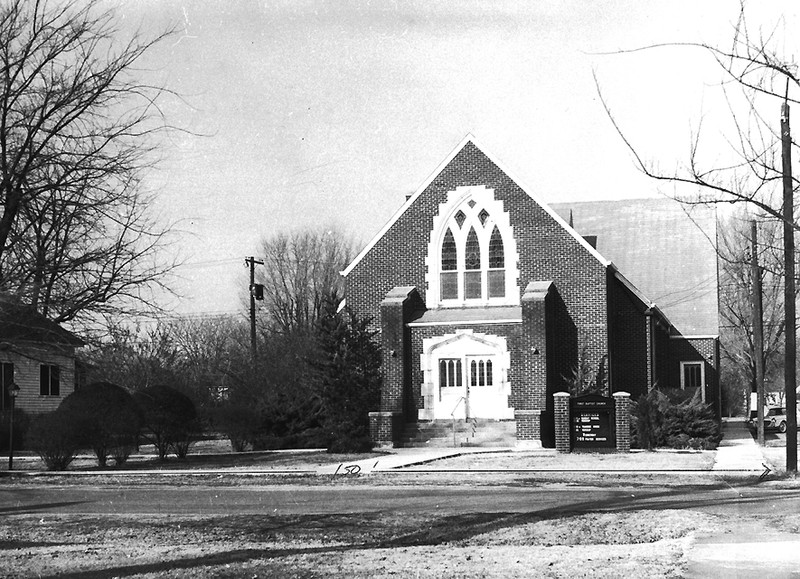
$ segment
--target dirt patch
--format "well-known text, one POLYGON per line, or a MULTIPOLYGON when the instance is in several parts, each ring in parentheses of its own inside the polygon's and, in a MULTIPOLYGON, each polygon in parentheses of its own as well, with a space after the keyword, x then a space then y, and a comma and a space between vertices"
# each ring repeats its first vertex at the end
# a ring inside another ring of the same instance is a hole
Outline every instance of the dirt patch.
POLYGON ((10 577, 65 574, 84 578, 117 576, 134 577, 326 577, 344 573, 352 577, 508 577, 513 576, 680 577, 686 552, 694 533, 719 530, 725 521, 692 511, 636 511, 617 514, 589 514, 545 520, 529 514, 482 513, 441 517, 403 513, 350 515, 187 517, 54 516, 10 515, 0 522, 0 548, 10 577))

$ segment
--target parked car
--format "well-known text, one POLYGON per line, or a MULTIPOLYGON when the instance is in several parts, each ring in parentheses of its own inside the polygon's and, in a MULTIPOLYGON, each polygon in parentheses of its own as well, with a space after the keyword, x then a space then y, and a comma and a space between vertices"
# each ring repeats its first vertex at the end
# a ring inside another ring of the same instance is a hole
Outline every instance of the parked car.
POLYGON ((784 407, 774 407, 768 409, 764 418, 764 422, 765 430, 773 430, 777 429, 780 433, 785 433, 787 429, 787 421, 786 412, 784 407))
MULTIPOLYGON (((787 429, 787 421, 785 409, 784 407, 773 407, 769 408, 765 408, 764 415, 764 424, 765 430, 777 430, 782 433, 785 433, 787 429)), ((751 410, 747 424, 752 430, 756 430, 757 426, 757 410, 751 410)))

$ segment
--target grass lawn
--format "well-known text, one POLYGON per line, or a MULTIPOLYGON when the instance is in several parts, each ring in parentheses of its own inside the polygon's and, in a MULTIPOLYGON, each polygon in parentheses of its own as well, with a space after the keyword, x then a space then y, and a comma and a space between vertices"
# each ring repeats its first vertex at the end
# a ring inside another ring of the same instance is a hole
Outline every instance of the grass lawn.
POLYGON ((621 513, 584 514, 544 519, 530 514, 481 513, 452 516, 388 513, 367 515, 253 516, 190 517, 172 516, 80 516, 6 515, 0 522, 0 548, 3 552, 4 576, 20 577, 64 575, 84 578, 117 577, 151 578, 156 577, 272 577, 303 578, 345 575, 352 577, 680 577, 685 567, 685 553, 695 533, 723 529, 726 522, 708 515, 689 511, 638 511, 621 513))
MULTIPOLYGON (((390 511, 357 515, 258 516, 106 515, 50 515, 19 513, 11 509, 0 517, 0 548, 3 577, 70 576, 85 579, 112 577, 154 578, 159 577, 272 577, 305 578, 344 575, 351 577, 487 577, 681 577, 686 569, 686 554, 695 536, 727 529, 733 521, 692 510, 656 510, 542 515, 476 512, 464 515, 390 511)), ((420 473, 412 468, 399 473, 377 473, 369 476, 333 478, 302 474, 246 476, 248 472, 267 469, 304 471, 323 464, 342 463, 380 455, 333 455, 322 452, 266 452, 239 454, 220 453, 213 445, 181 462, 173 457, 163 463, 139 456, 124 468, 185 468, 187 472, 171 476, 94 474, 95 462, 87 457, 73 466, 89 474, 73 477, 42 476, 0 479, 0 492, 23 492, 26 485, 72 484, 125 486, 162 484, 177 485, 321 484, 390 485, 426 484, 537 485, 586 482, 606 486, 624 484, 679 484, 698 474, 645 474, 645 470, 703 471, 712 467, 714 452, 636 451, 629 454, 576 452, 571 454, 537 451, 472 454, 436 461, 425 467, 459 472, 420 473), (486 469, 540 469, 540 473, 481 474, 486 469), (230 469, 226 475, 192 475, 188 470, 210 468, 230 469), (547 469, 563 469, 561 476, 547 469), (575 471, 588 471, 580 478, 575 471)))

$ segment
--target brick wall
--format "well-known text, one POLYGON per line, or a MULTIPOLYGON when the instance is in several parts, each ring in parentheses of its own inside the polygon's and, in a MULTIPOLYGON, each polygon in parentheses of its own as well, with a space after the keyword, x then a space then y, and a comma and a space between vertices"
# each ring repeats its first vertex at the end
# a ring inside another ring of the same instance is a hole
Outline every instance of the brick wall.
POLYGON ((519 447, 530 447, 539 448, 542 446, 541 441, 541 424, 540 422, 541 410, 517 410, 515 413, 516 431, 517 443, 519 447))
POLYGON ((720 410, 720 391, 718 365, 719 361, 719 341, 715 338, 678 338, 674 337, 669 340, 668 368, 665 373, 667 388, 681 388, 681 369, 680 362, 691 361, 702 361, 704 365, 706 392, 706 402, 711 404, 719 416, 720 410))
POLYGON ((382 371, 381 412, 398 412, 409 414, 415 406, 412 400, 412 376, 411 333, 406 324, 414 313, 424 308, 415 287, 401 286, 391 290, 382 301, 380 305, 381 343, 383 355, 382 371))
MULTIPOLYGON (((381 319, 380 305, 387 293, 397 286, 414 286, 424 303, 426 289, 426 258, 434 218, 447 200, 447 193, 461 186, 484 186, 494 190, 494 197, 501 201, 509 216, 519 255, 520 285, 515 289, 521 294, 530 281, 552 281, 555 292, 548 298, 545 314, 553 323, 548 323, 547 336, 526 336, 519 326, 470 326, 474 331, 506 336, 511 357, 510 379, 512 386, 510 405, 520 409, 545 409, 541 424, 552 424, 552 399, 549 394, 564 388, 563 378, 578 362, 578 335, 586 345, 590 362, 595 368, 608 350, 606 267, 514 182, 470 142, 464 146, 352 269, 345 280, 347 303, 359 316, 372 316, 377 330, 381 319), (530 349, 542 337, 547 338, 539 350, 550 352, 535 361, 530 349), (530 386, 543 382, 541 363, 546 365, 546 390, 530 386)), ((445 329, 415 328, 411 336, 410 365, 405 386, 410 401, 406 410, 407 420, 416 420, 411 411, 422 407, 419 355, 423 338, 455 331, 452 326, 445 329)), ((381 411, 397 410, 397 396, 390 405, 382 404, 381 411)), ((540 323, 529 317, 530 324, 540 323)))
POLYGON ((460 186, 485 186, 494 190, 496 199, 502 200, 509 215, 519 253, 520 283, 516 291, 522 292, 529 281, 554 281, 564 305, 564 313, 586 337, 590 355, 595 364, 607 353, 607 315, 606 268, 585 247, 580 244, 554 219, 471 143, 467 143, 426 189, 404 212, 353 269, 346 278, 347 304, 361 316, 372 316, 377 323, 379 319, 379 304, 386 294, 395 286, 415 286, 424 301, 426 268, 425 261, 434 217, 438 214, 440 204, 445 203, 448 192, 460 186))
POLYGON ((612 275, 609 280, 609 311, 611 312, 609 322, 610 331, 608 368, 610 371, 612 391, 625 391, 633 394, 634 398, 647 393, 649 384, 648 347, 649 340, 648 331, 648 317, 644 312, 644 305, 624 287, 620 281, 612 275))
POLYGON ((402 430, 403 421, 401 413, 393 412, 369 412, 370 437, 375 447, 382 448, 391 448, 399 438, 402 430))

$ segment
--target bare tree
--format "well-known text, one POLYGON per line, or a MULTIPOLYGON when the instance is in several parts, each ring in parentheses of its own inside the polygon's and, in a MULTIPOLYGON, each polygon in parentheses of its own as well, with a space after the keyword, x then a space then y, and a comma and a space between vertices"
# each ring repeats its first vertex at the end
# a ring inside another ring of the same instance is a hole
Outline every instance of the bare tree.
POLYGON ((783 222, 780 197, 783 174, 781 155, 781 135, 774 122, 779 102, 800 103, 797 99, 791 97, 790 88, 800 89, 800 78, 795 61, 780 55, 772 46, 780 44, 775 32, 753 34, 747 27, 745 6, 742 2, 738 20, 734 27, 731 47, 725 49, 702 43, 679 43, 652 45, 614 54, 664 48, 687 47, 699 48, 712 56, 724 75, 722 86, 727 99, 733 135, 725 135, 729 156, 722 163, 719 156, 723 154, 717 142, 709 147, 714 154, 705 156, 703 124, 691 136, 688 160, 675 171, 667 172, 660 169, 657 163, 648 160, 642 149, 629 140, 602 94, 599 79, 595 78, 602 104, 615 129, 631 152, 639 169, 650 178, 687 186, 690 193, 678 197, 685 204, 703 204, 747 202, 767 216, 783 222))
MULTIPOLYGON (((718 147, 707 160, 701 145, 702 126, 692 137, 688 162, 673 172, 663 172, 645 158, 626 136, 603 98, 598 84, 598 92, 608 115, 617 131, 632 153, 640 169, 651 178, 691 187, 692 194, 678 199, 690 204, 745 203, 755 207, 766 216, 782 224, 783 232, 784 309, 785 331, 784 366, 788 432, 787 439, 787 471, 797 472, 796 407, 796 307, 794 234, 798 227, 793 201, 799 183, 791 171, 791 154, 798 144, 790 139, 789 104, 800 102, 793 95, 800 86, 797 66, 792 57, 780 54, 782 43, 776 28, 765 34, 761 30, 754 32, 747 26, 746 7, 742 1, 730 48, 722 48, 703 43, 662 44, 658 47, 690 46, 701 49, 714 58, 725 78, 725 95, 728 99, 733 135, 728 137, 730 161, 721 160, 718 147), (780 123, 778 129, 774 120, 780 104, 780 123), (745 110, 735 105, 737 101, 745 102, 745 110), (739 99, 733 97, 730 86, 734 88, 739 99)), ((658 46, 654 45, 636 50, 649 50, 658 46)))
POLYGON ((169 228, 159 226, 148 212, 150 198, 140 187, 142 173, 155 162, 156 143, 152 137, 167 127, 156 104, 164 89, 137 80, 136 62, 168 32, 146 40, 137 35, 122 42, 112 11, 101 11, 95 3, 76 1, 59 2, 12 0, 0 7, 0 199, 0 289, 19 295, 56 321, 76 320, 101 313, 118 312, 149 301, 147 291, 157 288, 174 265, 158 257, 169 228))
MULTIPOLYGON (((751 251, 749 235, 749 222, 756 217, 743 211, 729 218, 719 227, 718 248, 720 259, 720 299, 719 310, 723 325, 721 332, 721 348, 729 363, 734 366, 727 375, 739 377, 741 388, 728 394, 740 394, 742 398, 755 389, 755 360, 756 352, 752 322, 752 269, 750 259, 751 251)), ((774 220, 764 220, 759 230, 759 251, 758 260, 761 267, 763 318, 763 343, 762 362, 765 369, 765 381, 769 383, 777 378, 784 348, 784 332, 785 328, 782 278, 783 268, 780 240, 780 232, 774 220)))
POLYGON ((340 273, 346 266, 351 256, 352 243, 335 230, 323 230, 315 231, 305 230, 289 234, 282 233, 265 240, 262 245, 265 263, 258 279, 264 286, 264 299, 268 317, 265 324, 284 333, 310 331, 318 320, 327 300, 340 301, 343 294, 343 283, 340 273))

